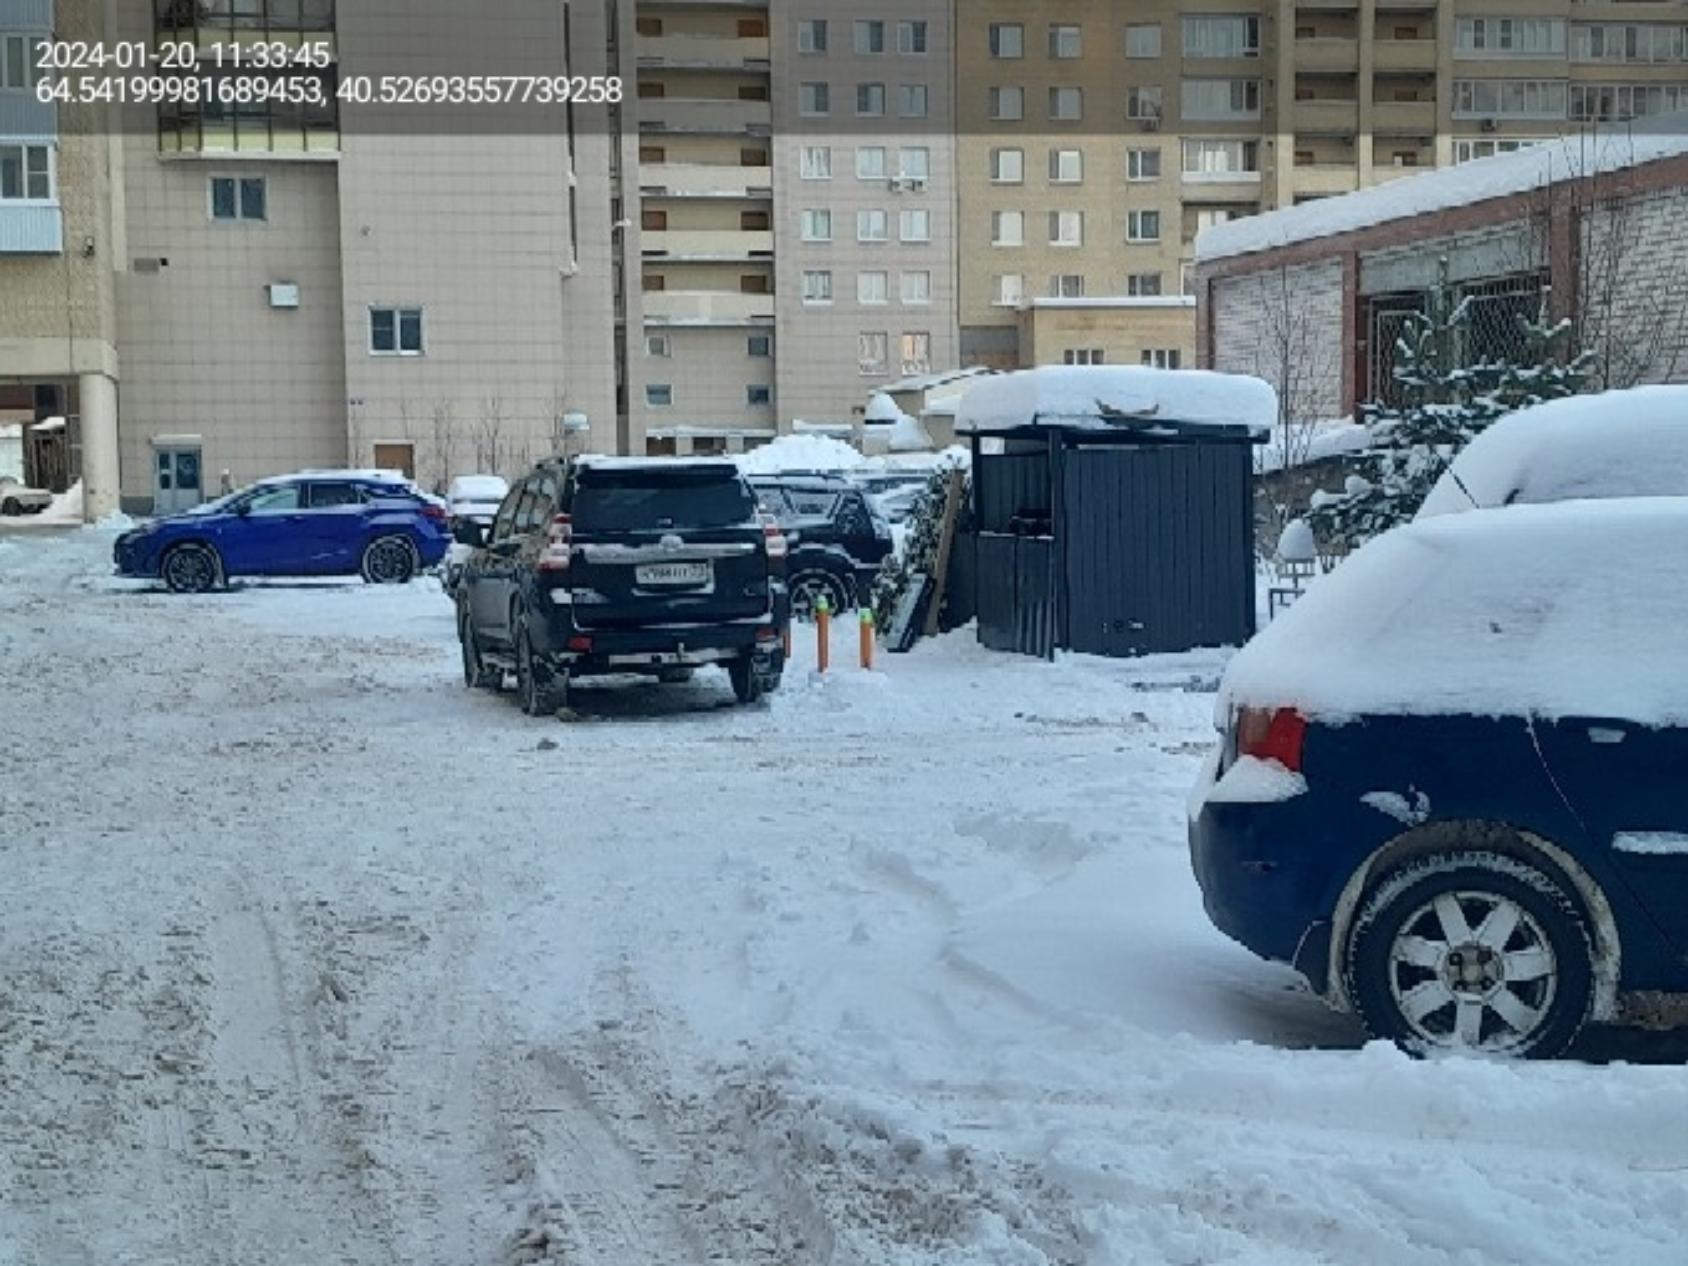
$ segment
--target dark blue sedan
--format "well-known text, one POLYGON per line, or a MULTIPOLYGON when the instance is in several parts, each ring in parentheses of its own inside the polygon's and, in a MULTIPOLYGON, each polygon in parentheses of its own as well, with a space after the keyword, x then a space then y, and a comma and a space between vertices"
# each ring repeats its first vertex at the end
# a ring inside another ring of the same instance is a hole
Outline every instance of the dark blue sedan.
POLYGON ((200 593, 222 585, 234 576, 314 576, 361 575, 368 583, 404 583, 442 559, 450 543, 446 507, 396 477, 375 472, 310 472, 265 480, 188 512, 154 520, 118 537, 113 550, 117 569, 123 576, 160 579, 175 593, 200 593))

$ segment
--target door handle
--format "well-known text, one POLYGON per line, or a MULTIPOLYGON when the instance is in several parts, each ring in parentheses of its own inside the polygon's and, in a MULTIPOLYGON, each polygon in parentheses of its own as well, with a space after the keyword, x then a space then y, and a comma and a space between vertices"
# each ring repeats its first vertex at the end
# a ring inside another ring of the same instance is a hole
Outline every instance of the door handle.
POLYGON ((1627 736, 1627 732, 1621 728, 1610 726, 1592 725, 1587 728, 1587 735, 1591 743, 1602 745, 1615 745, 1623 742, 1627 736))

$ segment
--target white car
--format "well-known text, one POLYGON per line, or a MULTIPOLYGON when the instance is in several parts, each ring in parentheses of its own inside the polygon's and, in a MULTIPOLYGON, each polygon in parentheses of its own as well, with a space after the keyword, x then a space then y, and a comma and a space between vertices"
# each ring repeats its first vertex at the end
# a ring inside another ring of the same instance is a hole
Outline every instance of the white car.
MULTIPOLYGON (((457 523, 464 520, 480 523, 484 527, 490 527, 500 505, 508 493, 508 484, 502 477, 494 475, 465 475, 452 478, 446 492, 446 506, 454 528, 457 523)), ((449 548, 442 566, 442 581, 447 595, 453 595, 463 564, 473 552, 471 547, 454 540, 449 548)))
POLYGON ((11 517, 41 513, 50 506, 54 498, 52 492, 27 486, 10 476, 0 476, 0 515, 11 517))

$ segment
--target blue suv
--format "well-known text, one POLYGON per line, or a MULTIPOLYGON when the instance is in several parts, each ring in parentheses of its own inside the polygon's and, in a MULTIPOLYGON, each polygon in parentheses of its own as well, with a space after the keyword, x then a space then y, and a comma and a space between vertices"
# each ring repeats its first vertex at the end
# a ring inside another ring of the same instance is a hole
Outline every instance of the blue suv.
POLYGON ((121 576, 161 579, 172 592, 204 593, 237 576, 313 576, 360 575, 370 583, 404 583, 442 560, 450 543, 446 507, 392 473, 355 472, 308 472, 269 479, 179 515, 154 520, 120 536, 114 546, 114 561, 121 576))
POLYGON ((1207 763, 1190 802, 1189 848, 1208 914, 1220 929, 1263 957, 1293 964, 1331 1004, 1355 1012, 1371 1033, 1419 1053, 1443 1048, 1542 1058, 1563 1052, 1587 1022, 1677 1025, 1688 1015, 1688 598, 1688 497, 1654 497, 1478 509, 1401 526, 1365 545, 1233 658, 1220 691, 1221 744, 1207 763))

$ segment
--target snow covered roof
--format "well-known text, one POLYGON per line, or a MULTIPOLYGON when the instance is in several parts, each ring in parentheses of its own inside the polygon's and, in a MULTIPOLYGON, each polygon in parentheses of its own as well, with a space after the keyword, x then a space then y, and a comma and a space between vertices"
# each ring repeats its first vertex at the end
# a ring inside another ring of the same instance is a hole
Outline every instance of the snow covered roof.
POLYGON ((1688 498, 1654 498, 1520 506, 1417 521, 1376 537, 1311 588, 1234 657, 1221 686, 1221 705, 1292 706, 1327 722, 1369 715, 1515 715, 1612 717, 1648 724, 1688 724, 1688 675, 1682 671, 1682 628, 1688 625, 1688 498))
POLYGON ((903 415, 902 411, 885 391, 878 391, 871 396, 865 408, 863 421, 867 423, 896 423, 903 415))
POLYGON ((971 378, 990 375, 997 372, 987 367, 966 367, 935 373, 909 376, 887 384, 880 390, 893 394, 928 391, 941 386, 971 378))
POLYGON ((501 499, 508 493, 508 484, 502 477, 494 475, 478 475, 461 475, 452 479, 448 489, 449 495, 455 498, 472 499, 501 499))
POLYGON ((1277 416, 1277 396, 1272 386, 1255 377, 1194 370, 1169 370, 1132 366, 1047 366, 994 376, 975 384, 962 399, 955 424, 958 431, 1000 431, 1032 425, 1051 425, 1107 429, 1122 420, 1137 419, 1200 425, 1231 424, 1264 432, 1277 416))
POLYGON ((1472 500, 1485 507, 1594 498, 1653 496, 1688 496, 1688 386, 1659 385, 1561 399, 1517 411, 1496 422, 1462 451, 1428 496, 1418 515, 1420 519, 1473 510, 1472 500))
POLYGON ((866 459, 858 450, 843 442, 825 434, 807 433, 782 436, 735 459, 742 470, 749 474, 776 474, 788 471, 836 471, 852 469, 863 464, 866 459))
POLYGON ((646 457, 595 455, 583 455, 576 459, 577 468, 608 471, 627 471, 650 470, 671 471, 684 468, 711 467, 734 468, 733 458, 704 456, 671 457, 646 457))
POLYGON ((1196 240, 1196 260, 1202 262, 1248 254, 1527 191, 1566 179, 1618 170, 1688 153, 1688 113, 1654 117, 1625 134, 1573 135, 1515 151, 1391 181, 1364 190, 1226 222, 1201 231, 1196 240))

